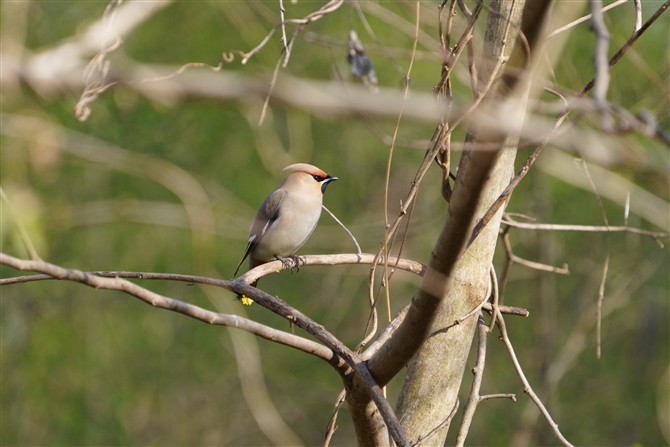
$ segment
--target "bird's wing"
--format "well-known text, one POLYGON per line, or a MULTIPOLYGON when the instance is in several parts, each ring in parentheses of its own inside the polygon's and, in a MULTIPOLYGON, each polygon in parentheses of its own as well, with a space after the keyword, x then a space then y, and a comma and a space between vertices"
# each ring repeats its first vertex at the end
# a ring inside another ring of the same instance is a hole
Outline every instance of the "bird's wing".
POLYGON ((282 189, 277 189, 268 196, 261 205, 253 222, 250 231, 247 247, 244 254, 235 271, 234 276, 236 276, 241 265, 265 234, 268 229, 280 216, 280 206, 288 192, 282 189))

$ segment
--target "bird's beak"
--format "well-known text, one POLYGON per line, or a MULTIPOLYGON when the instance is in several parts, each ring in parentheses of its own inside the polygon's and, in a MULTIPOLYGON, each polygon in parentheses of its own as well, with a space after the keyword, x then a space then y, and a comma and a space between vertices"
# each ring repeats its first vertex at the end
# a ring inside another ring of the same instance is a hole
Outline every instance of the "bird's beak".
POLYGON ((337 179, 339 178, 332 176, 327 176, 321 183, 321 187, 322 193, 325 193, 327 187, 330 182, 339 180, 337 179))

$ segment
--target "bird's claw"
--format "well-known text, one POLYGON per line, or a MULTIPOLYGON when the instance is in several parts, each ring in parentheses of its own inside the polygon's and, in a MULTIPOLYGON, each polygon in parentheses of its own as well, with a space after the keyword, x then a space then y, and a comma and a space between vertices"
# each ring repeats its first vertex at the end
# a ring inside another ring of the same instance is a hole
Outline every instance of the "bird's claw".
POLYGON ((301 260, 299 256, 298 256, 294 254, 292 255, 291 255, 286 258, 284 258, 277 256, 277 259, 282 262, 283 265, 285 269, 290 269, 292 274, 294 269, 297 271, 301 270, 300 269, 300 264, 301 260))

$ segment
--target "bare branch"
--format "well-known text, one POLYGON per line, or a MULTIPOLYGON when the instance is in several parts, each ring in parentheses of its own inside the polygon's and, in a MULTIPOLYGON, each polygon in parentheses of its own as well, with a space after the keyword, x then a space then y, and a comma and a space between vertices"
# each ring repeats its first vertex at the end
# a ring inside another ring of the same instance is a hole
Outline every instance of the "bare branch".
MULTIPOLYGON (((640 29, 633 33, 626 43, 610 58, 609 63, 610 68, 617 63, 628 50, 650 26, 667 10, 670 5, 670 0, 666 0, 642 26, 640 29)), ((583 93, 587 92, 592 89, 595 83, 595 77, 586 86, 583 91, 583 93)))
MULTIPOLYGON (((277 330, 245 318, 234 315, 223 314, 210 311, 194 305, 160 295, 123 279, 118 276, 103 277, 93 273, 67 269, 39 260, 22 260, 0 252, 0 263, 14 268, 18 270, 41 272, 55 279, 72 281, 81 283, 97 289, 118 290, 133 296, 155 307, 177 312, 209 324, 239 328, 265 339, 286 345, 321 358, 336 366, 341 362, 331 349, 307 339, 292 334, 277 330)), ((231 290, 232 281, 212 280, 202 277, 200 283, 215 285, 231 290)))
POLYGON ((601 331, 602 309, 602 304, 604 299, 605 289, 605 285, 607 278, 608 269, 610 257, 609 248, 609 243, 607 253, 607 254, 603 268, 600 285, 598 291, 597 310, 596 341, 597 358, 600 359, 601 357, 601 331))
POLYGON ((449 425, 456 413, 460 403, 458 397, 455 401, 453 409, 444 421, 434 428, 424 436, 419 437, 416 442, 411 447, 418 447, 443 428, 448 425, 449 425))
POLYGON ((477 405, 483 400, 479 394, 482 382, 485 364, 486 354, 486 345, 489 329, 481 316, 479 315, 477 329, 477 355, 475 365, 473 369, 474 377, 469 397, 464 408, 464 412, 462 421, 458 431, 456 442, 456 447, 461 447, 464 445, 477 405))
POLYGON ((283 4, 283 0, 279 0, 280 19, 282 24, 281 29, 282 27, 282 42, 284 46, 284 51, 286 52, 287 56, 288 58, 289 56, 290 51, 288 47, 286 31, 285 26, 285 9, 283 4))
POLYGON ((494 394, 484 395, 480 396, 480 401, 502 398, 508 398, 514 402, 516 402, 516 395, 513 393, 497 393, 499 394, 494 394))
POLYGON ((635 28, 632 30, 637 32, 641 27, 642 29, 642 0, 632 0, 635 5, 635 28))
POLYGON ((558 274, 569 275, 569 270, 567 264, 564 264, 562 268, 560 267, 555 267, 540 263, 523 259, 519 257, 514 254, 509 239, 509 232, 503 232, 502 237, 507 256, 511 261, 525 266, 531 268, 538 270, 556 273, 558 274))
POLYGON ((290 56, 290 45, 296 36, 297 33, 306 25, 322 18, 326 15, 338 9, 344 1, 342 0, 332 0, 320 8, 320 9, 309 14, 302 19, 293 19, 283 20, 279 23, 275 25, 262 41, 258 45, 248 52, 243 54, 241 64, 246 64, 250 58, 262 49, 267 43, 278 28, 282 28, 283 31, 286 24, 292 24, 299 25, 289 42, 284 41, 285 48, 288 48, 285 54, 285 63, 287 63, 290 56))
MULTIPOLYGON (((544 380, 549 392, 555 388, 570 370, 576 366, 579 355, 588 347, 588 339, 596 323, 597 303, 590 301, 587 307, 582 311, 579 319, 572 324, 573 327, 558 353, 547 366, 544 380)), ((635 291, 648 280, 651 275, 658 269, 659 265, 650 261, 646 261, 638 265, 630 272, 623 273, 617 278, 611 290, 603 304, 603 315, 606 316, 623 307, 635 296, 635 291)), ((541 413, 533 401, 528 401, 523 412, 521 432, 527 430, 530 426, 534 425, 537 418, 541 413)), ((521 435, 517 434, 513 439, 512 444, 519 445, 521 435)))
POLYGON ((342 374, 346 374, 344 362, 354 370, 361 383, 370 394, 398 446, 410 446, 394 413, 362 359, 350 350, 324 328, 284 302, 239 280, 221 282, 220 285, 226 289, 251 298, 256 302, 283 317, 305 330, 327 346, 325 347, 294 335, 281 332, 233 315, 218 314, 187 303, 162 296, 120 278, 105 278, 76 270, 70 270, 41 261, 29 261, 15 258, 0 252, 0 264, 8 265, 20 270, 30 270, 48 274, 56 278, 80 282, 95 288, 104 288, 123 291, 137 297, 154 306, 185 314, 199 320, 214 324, 239 327, 269 340, 278 342, 317 356, 327 361, 342 374))
MULTIPOLYGON (((596 329, 597 349, 596 347, 597 357, 599 360, 601 356, 601 330, 602 308, 602 302, 604 298, 604 293, 607 276, 610 257, 610 245, 611 247, 610 233, 606 232, 607 241, 606 258, 604 264, 598 293, 597 310, 597 325, 596 329)), ((605 209, 602 200, 589 171, 588 166, 584 158, 581 158, 581 164, 585 173, 593 192, 596 197, 601 214, 606 227, 609 227, 609 225, 605 209)), ((629 192, 626 199, 629 200, 629 192)))
MULTIPOLYGON (((630 210, 644 219, 667 233, 670 226, 670 203, 642 188, 635 183, 629 180, 623 175, 592 163, 587 163, 590 172, 594 183, 598 189, 600 195, 624 207, 629 193, 630 193, 630 210)), ((539 161, 539 168, 545 173, 557 178, 566 183, 588 191, 593 191, 592 186, 587 177, 578 171, 574 156, 559 150, 553 150, 545 153, 539 161)))
MULTIPOLYGON (((498 311, 502 314, 512 315, 526 317, 530 317, 530 312, 526 309, 517 307, 502 305, 498 305, 498 311)), ((490 314, 493 314, 493 308, 491 303, 484 303, 481 310, 484 310, 490 314)))
MULTIPOLYGON (((380 334, 374 342, 370 344, 368 348, 363 352, 362 357, 365 360, 369 360, 377 351, 395 332, 405 318, 409 309, 409 305, 407 305, 380 334)), ((497 308, 501 314, 528 317, 530 314, 528 310, 522 308, 502 305, 498 305, 497 308)), ((454 321, 449 327, 459 324, 474 314, 478 310, 483 310, 490 314, 493 314, 493 305, 489 302, 484 302, 481 306, 477 307, 463 316, 454 321)))
POLYGON ((524 391, 530 397, 541 412, 551 427, 558 440, 564 445, 568 447, 573 447, 571 443, 563 436, 557 425, 553 420, 546 408, 537 395, 536 395, 526 377, 517 358, 506 330, 506 326, 502 315, 498 312, 494 317, 496 320, 501 333, 501 338, 507 349, 515 369, 524 387, 524 391))
MULTIPOLYGON (((548 34, 547 39, 548 39, 569 29, 583 22, 590 20, 593 14, 588 14, 570 23, 555 30, 548 34)), ((605 12, 611 9, 624 3, 628 2, 628 0, 618 0, 602 8, 600 12, 605 12)))
MULTIPOLYGON (((415 31, 411 56, 406 74, 405 83, 403 94, 403 106, 397 116, 390 145, 387 159, 385 180, 384 185, 384 226, 385 234, 378 255, 383 253, 384 261, 384 268, 382 280, 382 285, 385 289, 386 293, 387 314, 389 322, 391 313, 390 298, 390 289, 388 269, 388 260, 390 249, 390 244, 393 235, 390 234, 390 228, 388 212, 388 201, 391 169, 396 140, 401 121, 403 116, 404 102, 409 94, 410 82, 410 77, 414 61, 414 56, 417 48, 420 19, 420 4, 418 0, 415 5, 415 31)), ((377 329, 377 319, 376 301, 374 295, 374 277, 377 263, 373 263, 370 270, 368 289, 368 298, 371 309, 371 317, 373 324, 369 332, 358 346, 363 346, 373 338, 377 329)))
MULTIPOLYGON (((488 223, 502 205, 507 202, 513 191, 530 169, 541 152, 543 148, 547 145, 555 132, 565 119, 569 113, 574 107, 595 85, 595 79, 592 79, 584 88, 573 100, 570 106, 557 116, 553 126, 547 134, 542 142, 534 151, 503 192, 477 224, 472 233, 468 246, 472 244, 481 231, 488 223)), ((667 0, 638 31, 632 35, 629 39, 609 61, 609 68, 615 65, 631 46, 632 46, 642 33, 651 26, 670 5, 670 0, 667 0)))
MULTIPOLYGON (((358 264, 371 264, 374 260, 375 256, 371 254, 362 253, 360 254, 342 254, 320 255, 310 255, 300 256, 299 265, 296 265, 292 259, 285 265, 280 261, 272 261, 257 267, 240 276, 238 280, 250 284, 262 277, 268 274, 278 272, 287 268, 294 268, 306 265, 320 265, 324 266, 329 265, 358 264)), ((423 264, 409 260, 390 257, 389 263, 397 264, 397 268, 419 275, 423 274, 426 268, 423 264)))
MULTIPOLYGON (((347 398, 351 406, 350 394, 361 396, 364 390, 375 405, 393 439, 398 446, 409 446, 409 442, 393 410, 381 391, 379 381, 374 378, 366 362, 356 353, 347 348, 343 343, 319 324, 315 322, 296 309, 281 300, 245 283, 243 275, 230 284, 233 291, 243 296, 249 297, 262 306, 281 316, 307 332, 331 349, 353 369, 355 376, 345 379, 345 386, 347 390, 347 398)), ((345 377, 351 377, 348 373, 345 377)))
MULTIPOLYGON (((453 327, 459 325, 469 318, 479 313, 481 309, 489 298, 488 294, 482 302, 475 307, 464 315, 451 322, 447 325, 438 329, 431 333, 429 337, 432 337, 442 333, 446 332, 453 327)), ((497 303, 487 303, 491 305, 490 309, 494 312, 496 307, 497 307, 497 303)))
POLYGON ((323 447, 328 447, 333 436, 338 427, 337 427, 336 423, 338 414, 340 408, 344 402, 346 397, 346 389, 343 389, 338 396, 335 403, 333 413, 329 422, 327 428, 325 439, 323 447))
MULTIPOLYGON (((633 234, 637 234, 654 238, 660 244, 659 238, 669 238, 670 234, 662 232, 655 232, 627 226, 602 226, 580 225, 555 224, 533 223, 525 223, 512 220, 507 213, 503 218, 503 223, 512 227, 522 229, 544 231, 565 231, 588 232, 625 232, 633 234)), ((664 246, 661 242, 661 248, 664 246)))
MULTIPOLYGON (((115 82, 107 83, 106 80, 111 66, 110 62, 106 60, 106 56, 120 47, 123 43, 121 35, 127 33, 171 1, 157 0, 146 6, 139 2, 130 2, 125 6, 121 6, 124 0, 111 0, 107 6, 100 21, 90 27, 87 34, 80 41, 69 45, 77 47, 83 57, 87 46, 98 45, 98 50, 96 54, 90 61, 84 70, 84 89, 75 107, 75 115, 79 121, 85 121, 91 113, 89 104, 96 100, 99 95, 117 83, 115 82), (118 21, 114 20, 117 13, 122 16, 118 21)), ((68 44, 63 44, 60 49, 64 50, 68 44)))
POLYGON ((348 228, 324 205, 322 205, 322 208, 341 226, 350 237, 354 243, 357 249, 357 254, 362 254, 362 252, 359 244, 354 236, 348 228))
POLYGON ((365 360, 369 360, 378 350, 395 332, 405 318, 410 306, 408 303, 399 313, 379 335, 375 341, 363 352, 362 357, 365 360))
POLYGON ((609 47, 609 33, 604 22, 602 11, 602 0, 590 0, 590 4, 592 13, 591 24, 591 28, 596 35, 596 43, 594 52, 595 82, 593 92, 593 96, 597 107, 600 111, 601 115, 601 128, 606 132, 611 130, 612 126, 612 120, 607 109, 607 100, 606 98, 609 85, 610 76, 607 55, 609 47))

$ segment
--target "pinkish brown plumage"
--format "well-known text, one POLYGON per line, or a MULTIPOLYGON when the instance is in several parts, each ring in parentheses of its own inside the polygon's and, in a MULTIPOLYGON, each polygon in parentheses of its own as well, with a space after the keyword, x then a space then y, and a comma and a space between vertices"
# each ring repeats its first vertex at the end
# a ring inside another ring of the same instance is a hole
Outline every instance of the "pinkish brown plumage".
POLYGON ((274 259, 283 260, 294 255, 297 250, 307 241, 317 225, 321 212, 323 195, 329 183, 338 179, 311 164, 299 163, 288 166, 284 170, 291 171, 284 181, 262 203, 251 226, 246 251, 235 272, 236 276, 243 261, 248 257, 250 269, 274 259))

